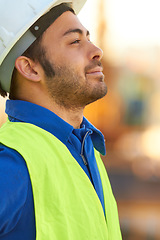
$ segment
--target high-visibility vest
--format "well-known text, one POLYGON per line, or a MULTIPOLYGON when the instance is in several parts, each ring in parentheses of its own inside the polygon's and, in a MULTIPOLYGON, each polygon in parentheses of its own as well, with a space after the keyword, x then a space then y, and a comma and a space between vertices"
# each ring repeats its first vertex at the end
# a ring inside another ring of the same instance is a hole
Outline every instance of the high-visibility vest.
POLYGON ((5 145, 15 150, 21 154, 25 160, 29 171, 32 187, 35 208, 36 230, 36 240, 122 240, 121 235, 117 210, 117 205, 113 195, 108 177, 104 166, 99 154, 95 149, 95 154, 97 163, 101 178, 104 195, 106 218, 105 218, 102 206, 95 190, 88 177, 63 143, 50 133, 34 125, 28 123, 12 122, 7 121, 0 130, 0 142, 5 145))

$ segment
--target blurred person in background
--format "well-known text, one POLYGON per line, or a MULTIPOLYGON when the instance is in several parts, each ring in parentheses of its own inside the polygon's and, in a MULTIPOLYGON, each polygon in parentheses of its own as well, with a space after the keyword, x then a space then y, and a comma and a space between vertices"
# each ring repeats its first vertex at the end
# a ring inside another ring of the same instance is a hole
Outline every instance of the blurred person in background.
POLYGON ((9 99, 6 103, 6 112, 8 116, 8 120, 0 130, 0 239, 7 240, 30 240, 38 239, 49 240, 53 239, 72 240, 79 239, 120 240, 121 236, 116 203, 110 185, 105 168, 99 154, 105 154, 105 144, 103 134, 84 118, 83 111, 86 105, 99 99, 106 95, 107 89, 102 71, 102 51, 91 42, 89 32, 81 24, 76 15, 80 10, 85 2, 76 0, 71 2, 54 0, 36 1, 31 0, 27 2, 23 0, 14 1, 8 0, 0 0, 0 7, 0 45, 0 75, 1 95, 5 96, 9 92, 9 99))

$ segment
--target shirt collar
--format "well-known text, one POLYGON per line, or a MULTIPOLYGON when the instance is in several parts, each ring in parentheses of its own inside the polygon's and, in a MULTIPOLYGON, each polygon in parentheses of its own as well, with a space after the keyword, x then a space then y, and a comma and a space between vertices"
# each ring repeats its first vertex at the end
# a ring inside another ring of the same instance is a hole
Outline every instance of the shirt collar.
POLYGON ((85 127, 87 130, 91 130, 93 133, 91 135, 92 141, 94 146, 97 151, 98 151, 103 155, 105 155, 106 154, 105 141, 103 134, 94 126, 84 117, 83 116, 83 120, 81 126, 85 125, 85 127))
MULTIPOLYGON (((35 125, 49 132, 55 136, 61 141, 65 144, 69 139, 74 129, 71 125, 66 122, 54 113, 47 109, 35 104, 29 102, 18 100, 7 100, 6 105, 6 112, 10 120, 11 118, 15 120, 12 121, 17 121, 30 123, 35 125)), ((91 134, 92 141, 95 148, 104 156, 106 152, 105 148, 105 144, 103 134, 96 128, 84 117, 82 122, 81 127, 86 128, 86 130, 90 130, 94 133, 91 134)))

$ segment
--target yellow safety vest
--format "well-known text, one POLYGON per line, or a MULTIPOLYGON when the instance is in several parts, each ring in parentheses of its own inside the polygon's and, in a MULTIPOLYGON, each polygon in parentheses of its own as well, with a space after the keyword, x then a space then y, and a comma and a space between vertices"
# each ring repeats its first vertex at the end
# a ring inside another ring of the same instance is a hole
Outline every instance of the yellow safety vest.
POLYGON ((13 123, 8 121, 0 130, 0 142, 5 145, 15 150, 21 154, 25 160, 28 168, 32 185, 35 209, 36 229, 36 239, 39 240, 122 240, 121 235, 116 202, 114 198, 106 171, 99 154, 95 149, 95 154, 97 163, 101 178, 104 195, 105 208, 106 214, 106 219, 105 219, 102 206, 95 190, 88 177, 71 154, 65 145, 50 133, 32 124, 16 122, 13 123))

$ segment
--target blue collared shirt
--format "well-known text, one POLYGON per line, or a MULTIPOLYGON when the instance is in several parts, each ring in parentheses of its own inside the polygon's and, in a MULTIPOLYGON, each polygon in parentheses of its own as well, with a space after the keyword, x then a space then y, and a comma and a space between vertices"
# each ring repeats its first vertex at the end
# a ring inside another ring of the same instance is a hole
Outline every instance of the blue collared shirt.
MULTIPOLYGON (((75 129, 69 124, 52 112, 47 109, 32 103, 18 100, 8 100, 6 103, 6 112, 10 121, 15 122, 25 122, 33 124, 49 132, 55 136, 66 145, 66 146, 87 175, 93 185, 102 205, 104 213, 105 215, 105 212, 102 185, 98 169, 94 155, 94 148, 98 150, 103 156, 105 153, 105 145, 104 138, 101 132, 97 129, 84 117, 79 129, 75 129)), ((34 208, 31 184, 27 168, 24 160, 21 155, 12 149, 7 148, 6 146, 0 145, 0 182, 2 183, 0 187, 0 239, 7 240, 17 240, 22 239, 22 232, 23 234, 23 239, 35 239, 35 229, 34 208)))

